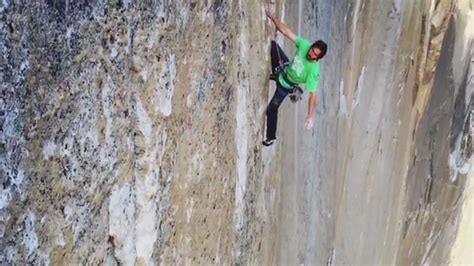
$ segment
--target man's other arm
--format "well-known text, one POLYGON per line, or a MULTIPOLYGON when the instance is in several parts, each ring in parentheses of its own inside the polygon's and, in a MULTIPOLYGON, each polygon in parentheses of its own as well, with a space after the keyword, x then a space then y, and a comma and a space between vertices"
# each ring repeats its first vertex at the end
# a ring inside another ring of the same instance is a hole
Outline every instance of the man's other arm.
POLYGON ((311 92, 309 93, 308 106, 308 112, 306 122, 306 127, 307 129, 311 129, 313 126, 314 120, 314 116, 317 99, 317 97, 316 92, 311 92))

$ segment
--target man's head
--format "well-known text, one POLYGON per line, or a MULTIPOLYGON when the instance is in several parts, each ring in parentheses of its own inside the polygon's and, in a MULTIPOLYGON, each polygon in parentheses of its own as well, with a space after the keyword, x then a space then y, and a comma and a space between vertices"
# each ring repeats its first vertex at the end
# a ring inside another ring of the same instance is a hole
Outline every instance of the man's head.
POLYGON ((307 59, 310 61, 317 61, 325 56, 325 55, 327 51, 327 44, 321 40, 317 40, 319 41, 314 42, 311 47, 309 51, 308 50, 307 59))

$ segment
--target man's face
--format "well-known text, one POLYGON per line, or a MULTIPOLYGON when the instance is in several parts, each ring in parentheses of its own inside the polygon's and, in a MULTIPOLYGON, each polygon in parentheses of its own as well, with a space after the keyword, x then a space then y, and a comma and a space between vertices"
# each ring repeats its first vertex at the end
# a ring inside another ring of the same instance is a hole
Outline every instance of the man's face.
POLYGON ((310 49, 307 55, 307 59, 310 61, 315 61, 319 59, 321 54, 321 50, 318 48, 315 47, 310 49))

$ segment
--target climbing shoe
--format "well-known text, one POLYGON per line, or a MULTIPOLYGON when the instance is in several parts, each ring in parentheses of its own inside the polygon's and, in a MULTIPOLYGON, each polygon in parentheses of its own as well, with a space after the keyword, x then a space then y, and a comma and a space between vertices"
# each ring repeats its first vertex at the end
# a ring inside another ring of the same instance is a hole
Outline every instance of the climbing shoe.
POLYGON ((261 143, 265 146, 271 146, 275 141, 275 139, 267 139, 265 140, 261 143))

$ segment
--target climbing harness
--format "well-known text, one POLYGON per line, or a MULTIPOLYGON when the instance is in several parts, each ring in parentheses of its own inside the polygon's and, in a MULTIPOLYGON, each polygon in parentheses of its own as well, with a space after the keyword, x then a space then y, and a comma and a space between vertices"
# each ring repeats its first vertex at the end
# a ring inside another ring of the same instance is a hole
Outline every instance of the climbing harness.
POLYGON ((301 87, 288 80, 284 71, 284 68, 290 63, 287 63, 282 66, 278 66, 275 70, 275 74, 270 78, 276 81, 274 82, 278 82, 278 78, 280 74, 281 74, 286 83, 290 85, 291 87, 292 88, 286 89, 285 87, 285 91, 287 92, 290 99, 293 103, 295 103, 302 99, 302 97, 303 91, 301 87))
POLYGON ((284 62, 281 58, 279 49, 277 48, 278 59, 279 61, 279 66, 276 67, 274 71, 274 76, 273 74, 271 79, 273 79, 277 82, 278 82, 278 78, 281 74, 285 82, 286 83, 291 86, 289 89, 286 89, 289 97, 292 102, 295 103, 302 99, 303 90, 296 84, 290 81, 287 76, 285 71, 283 70, 291 63, 289 62, 284 62))

